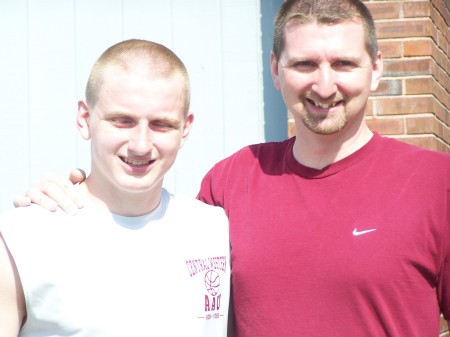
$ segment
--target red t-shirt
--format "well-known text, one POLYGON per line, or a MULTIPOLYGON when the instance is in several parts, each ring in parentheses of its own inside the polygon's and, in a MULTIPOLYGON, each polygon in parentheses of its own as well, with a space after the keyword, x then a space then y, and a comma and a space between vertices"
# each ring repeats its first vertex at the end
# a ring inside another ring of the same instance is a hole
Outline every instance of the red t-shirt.
POLYGON ((249 146, 215 165, 204 178, 198 198, 207 203, 224 207, 230 222, 231 257, 236 337, 284 337, 302 336, 311 337, 328 335, 346 337, 386 336, 413 337, 438 336, 440 310, 450 319, 450 208, 450 156, 426 150, 375 134, 371 141, 355 153, 321 170, 305 167, 295 160, 292 149, 295 138, 277 143, 269 143, 249 146))

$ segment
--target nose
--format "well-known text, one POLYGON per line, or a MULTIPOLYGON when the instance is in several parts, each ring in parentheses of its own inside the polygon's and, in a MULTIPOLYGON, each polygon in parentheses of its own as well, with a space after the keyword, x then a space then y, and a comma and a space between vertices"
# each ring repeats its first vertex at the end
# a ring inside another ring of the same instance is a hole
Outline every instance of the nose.
POLYGON ((312 89, 318 96, 325 99, 330 97, 337 92, 337 87, 335 79, 335 75, 333 69, 328 65, 322 65, 314 72, 314 76, 315 76, 313 84, 312 89))
POLYGON ((128 150, 136 155, 145 155, 152 151, 153 146, 152 137, 152 131, 146 123, 142 123, 135 126, 134 128, 130 129, 130 134, 128 144, 128 150))

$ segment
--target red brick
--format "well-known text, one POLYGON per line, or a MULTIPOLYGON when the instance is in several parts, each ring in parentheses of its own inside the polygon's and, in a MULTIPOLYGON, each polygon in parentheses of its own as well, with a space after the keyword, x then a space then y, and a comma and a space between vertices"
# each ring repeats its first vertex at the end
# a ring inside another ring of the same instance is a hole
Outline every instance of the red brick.
POLYGON ((413 96, 387 97, 377 98, 373 100, 374 106, 374 113, 377 115, 399 115, 408 114, 429 113, 433 112, 434 104, 433 105, 434 99, 431 95, 427 96, 413 96))
POLYGON ((402 93, 402 80, 398 79, 382 79, 380 82, 378 89, 374 92, 372 94, 373 96, 382 95, 401 95, 402 93))
POLYGON ((447 109, 436 99, 434 99, 433 106, 433 110, 438 119, 440 120, 448 126, 450 126, 450 114, 449 109, 447 109))
POLYGON ((392 60, 384 60, 384 67, 383 71, 385 76, 393 77, 398 76, 407 76, 428 75, 432 74, 432 58, 422 58, 420 59, 414 58, 410 59, 392 60))
POLYGON ((374 2, 366 2, 365 4, 369 9, 372 15, 375 20, 380 19, 388 19, 399 18, 400 16, 400 4, 397 2, 382 3, 374 2))
POLYGON ((436 81, 433 81, 432 85, 433 91, 433 93, 442 104, 448 109, 450 109, 450 96, 448 92, 436 81))
POLYGON ((448 59, 449 51, 448 53, 449 47, 449 40, 445 37, 441 31, 438 31, 437 34, 437 44, 440 49, 443 50, 447 57, 448 59))
POLYGON ((415 95, 420 94, 432 94, 433 92, 433 81, 434 81, 432 77, 425 77, 423 78, 410 78, 405 79, 405 93, 409 95, 411 94, 415 95))
POLYGON ((450 33, 448 29, 450 16, 449 13, 446 13, 440 10, 436 10, 433 6, 430 15, 430 17, 437 28, 444 33, 444 35, 448 38, 450 37, 450 33))
POLYGON ((443 130, 443 139, 446 144, 450 144, 450 129, 448 127, 444 127, 443 130))
POLYGON ((366 120, 368 126, 370 130, 375 131, 383 135, 396 135, 404 133, 404 118, 388 118, 390 119, 385 118, 367 117, 366 120))
POLYGON ((397 41, 392 41, 380 40, 378 44, 379 45, 379 49, 381 52, 383 56, 383 58, 400 58, 402 55, 402 50, 401 43, 397 41))
POLYGON ((431 2, 434 8, 436 8, 440 14, 446 22, 450 22, 450 1, 448 0, 443 0, 445 1, 439 0, 431 0, 431 2))
POLYGON ((430 1, 421 1, 417 2, 405 2, 403 6, 404 17, 412 18, 415 17, 429 17, 431 12, 431 6, 430 1))
POLYGON ((432 73, 439 83, 446 91, 450 92, 450 78, 448 73, 446 72, 435 63, 434 63, 432 67, 432 73))
POLYGON ((440 139, 445 140, 447 135, 446 130, 449 128, 444 125, 444 124, 440 122, 435 118, 434 121, 435 124, 434 125, 435 133, 440 139))
POLYGON ((369 97, 369 99, 366 106, 365 113, 366 116, 373 116, 374 114, 374 102, 376 101, 373 97, 369 97))
POLYGON ((443 70, 444 71, 448 74, 450 73, 450 60, 448 54, 443 52, 443 50, 438 48, 437 46, 433 44, 432 57, 443 70))
MULTIPOLYGON (((429 116, 406 118, 406 134, 434 134, 439 136, 439 132, 437 130, 437 122, 434 116, 429 116)), ((442 132, 441 135, 442 137, 442 132)))
POLYGON ((394 38, 417 37, 428 37, 433 36, 433 29, 432 24, 430 19, 426 18, 425 19, 411 20, 401 20, 387 21, 377 22, 377 34, 379 39, 388 38, 394 38))
POLYGON ((422 39, 408 40, 403 42, 403 55, 406 56, 430 56, 432 55, 433 47, 433 43, 431 39, 429 38, 424 38, 426 39, 422 39))
POLYGON ((420 94, 433 94, 437 99, 440 102, 448 109, 450 108, 450 95, 442 86, 437 83, 435 79, 431 77, 419 78, 409 78, 405 79, 405 93, 409 95, 420 94))
POLYGON ((450 148, 446 146, 445 145, 445 144, 439 141, 435 136, 431 135, 427 135, 423 136, 407 136, 401 137, 403 136, 396 137, 398 140, 411 144, 427 149, 437 151, 449 153, 450 152, 450 148))

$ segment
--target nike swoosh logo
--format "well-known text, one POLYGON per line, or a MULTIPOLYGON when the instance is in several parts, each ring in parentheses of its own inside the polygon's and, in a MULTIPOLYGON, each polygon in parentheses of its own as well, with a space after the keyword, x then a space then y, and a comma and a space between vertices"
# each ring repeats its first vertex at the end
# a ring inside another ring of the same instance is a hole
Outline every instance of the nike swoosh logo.
POLYGON ((352 233, 354 235, 352 236, 357 236, 369 233, 375 231, 376 231, 376 229, 372 229, 360 231, 359 232, 357 228, 355 228, 352 233))

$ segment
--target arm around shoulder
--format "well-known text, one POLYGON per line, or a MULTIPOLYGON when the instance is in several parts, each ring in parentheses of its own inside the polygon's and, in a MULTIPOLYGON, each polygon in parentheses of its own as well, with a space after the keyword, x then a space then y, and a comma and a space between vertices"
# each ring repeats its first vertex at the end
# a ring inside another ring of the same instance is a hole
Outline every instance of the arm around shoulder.
POLYGON ((26 319, 26 309, 24 295, 19 275, 14 261, 0 233, 0 236, 0 309, 0 336, 5 337, 14 337, 18 336, 20 330, 26 319))
POLYGON ((86 179, 86 175, 83 170, 79 169, 71 171, 68 179, 55 174, 49 173, 39 181, 33 184, 27 191, 25 196, 16 196, 13 201, 14 207, 21 207, 28 206, 32 203, 38 204, 38 205, 51 211, 56 211, 58 206, 68 213, 73 215, 77 213, 79 208, 84 207, 84 202, 80 194, 73 188, 73 184, 80 183, 86 179))

